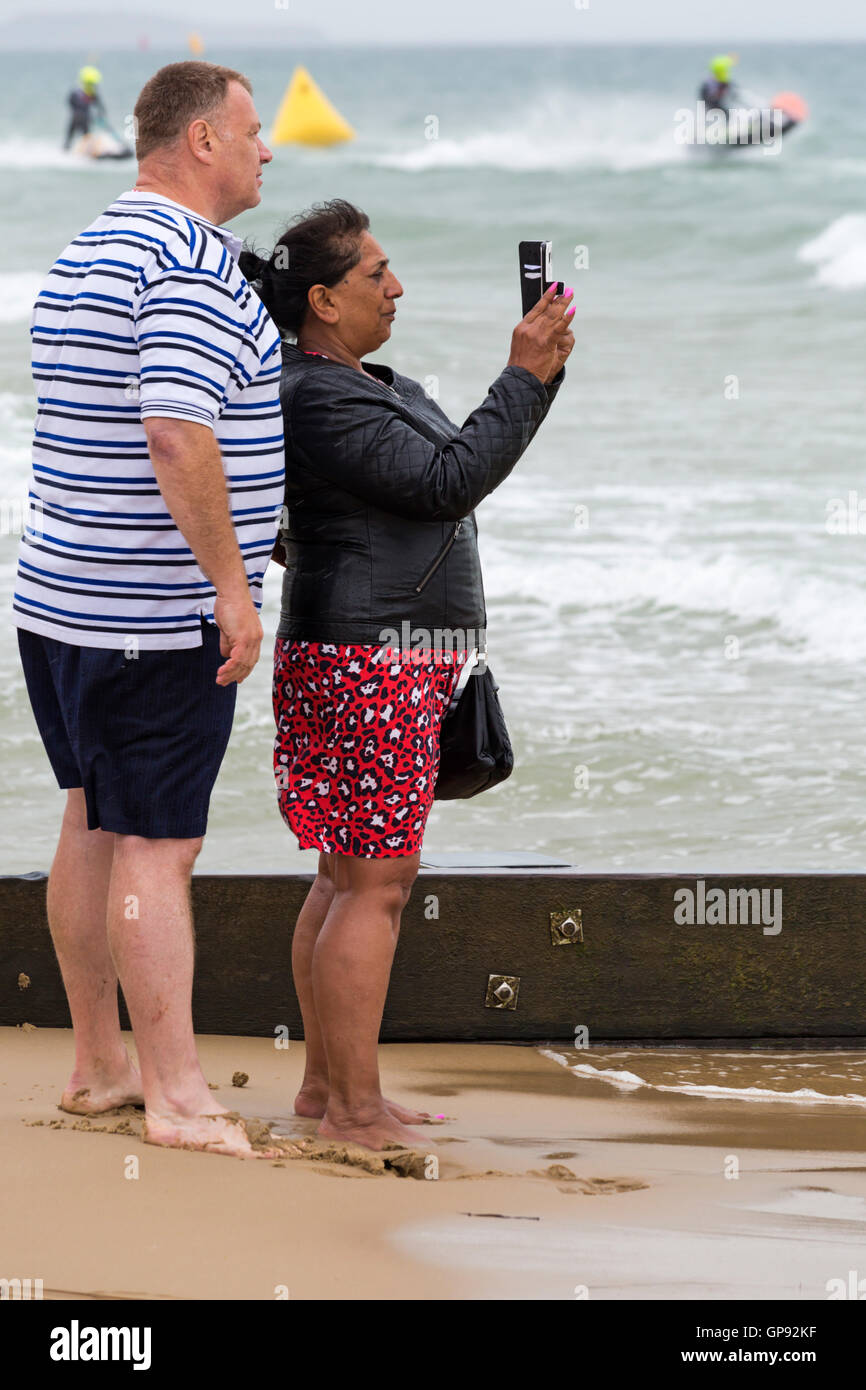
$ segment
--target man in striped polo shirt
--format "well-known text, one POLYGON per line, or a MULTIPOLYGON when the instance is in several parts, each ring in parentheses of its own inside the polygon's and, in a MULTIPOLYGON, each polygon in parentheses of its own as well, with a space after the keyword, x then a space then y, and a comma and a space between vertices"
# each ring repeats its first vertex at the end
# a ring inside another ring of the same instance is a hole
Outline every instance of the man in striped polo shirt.
POLYGON ((32 521, 21 541, 14 608, 28 692, 43 742, 68 803, 48 887, 48 916, 75 1027, 76 1058, 61 1106, 88 1115, 143 1098, 148 1141, 250 1157, 254 1152, 243 1129, 212 1099, 197 1057, 191 1019, 193 949, 188 880, 205 831, 210 794, 229 738, 237 687, 259 659, 261 583, 276 536, 284 476, 279 333, 235 262, 241 243, 219 224, 260 203, 261 168, 269 161, 247 78, 233 70, 200 61, 162 67, 143 88, 135 108, 139 180, 66 247, 53 266, 34 306, 31 329, 38 408, 33 446, 32 521), (141 1068, 140 1078, 121 1040, 117 999, 118 977, 128 1006, 141 1068))

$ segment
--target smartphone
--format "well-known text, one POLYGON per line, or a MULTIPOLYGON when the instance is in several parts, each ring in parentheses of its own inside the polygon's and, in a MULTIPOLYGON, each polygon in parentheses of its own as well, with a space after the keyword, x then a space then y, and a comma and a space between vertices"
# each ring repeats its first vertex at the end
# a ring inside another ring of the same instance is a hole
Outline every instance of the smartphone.
MULTIPOLYGON (((551 267, 552 241, 520 241, 519 246, 520 278, 523 313, 525 315, 537 302, 553 282, 551 267)), ((564 282, 557 281, 557 294, 563 294, 564 282)))

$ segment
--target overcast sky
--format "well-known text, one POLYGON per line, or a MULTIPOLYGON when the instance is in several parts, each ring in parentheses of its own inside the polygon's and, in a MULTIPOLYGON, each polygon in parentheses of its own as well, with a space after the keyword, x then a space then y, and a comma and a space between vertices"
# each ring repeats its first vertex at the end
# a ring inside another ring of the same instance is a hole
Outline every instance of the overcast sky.
POLYGON ((0 0, 0 20, 24 17, 28 12, 55 13, 70 21, 78 12, 124 14, 156 43, 160 12, 201 31, 206 40, 209 26, 246 24, 260 30, 282 21, 301 30, 314 28, 331 41, 382 43, 410 42, 621 41, 714 41, 731 43, 747 40, 785 42, 808 39, 866 39, 866 0, 581 0, 314 0, 153 0, 29 0, 0 0))

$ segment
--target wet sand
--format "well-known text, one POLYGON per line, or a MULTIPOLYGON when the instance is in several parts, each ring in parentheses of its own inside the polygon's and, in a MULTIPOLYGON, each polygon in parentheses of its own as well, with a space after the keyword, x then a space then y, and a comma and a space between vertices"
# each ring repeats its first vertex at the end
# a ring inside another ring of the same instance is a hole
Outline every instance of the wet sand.
POLYGON ((42 1279, 46 1298, 343 1299, 826 1299, 828 1280, 866 1276, 866 1118, 861 1107, 764 1104, 637 1090, 623 1092, 600 1080, 576 1075, 530 1046, 395 1043, 381 1048, 386 1093, 405 1103, 451 1117, 443 1125, 425 1126, 416 1159, 338 1152, 314 1141, 315 1122, 290 1118, 289 1107, 303 1068, 303 1044, 278 1051, 268 1039, 205 1036, 199 1040, 206 1074, 221 1102, 309 1146, 303 1158, 252 1162, 155 1148, 140 1141, 140 1111, 82 1121, 55 1108, 73 1058, 69 1031, 0 1029, 0 1139, 6 1159, 0 1211, 2 1277, 42 1279), (250 1078, 241 1088, 231 1082, 237 1072, 250 1078))

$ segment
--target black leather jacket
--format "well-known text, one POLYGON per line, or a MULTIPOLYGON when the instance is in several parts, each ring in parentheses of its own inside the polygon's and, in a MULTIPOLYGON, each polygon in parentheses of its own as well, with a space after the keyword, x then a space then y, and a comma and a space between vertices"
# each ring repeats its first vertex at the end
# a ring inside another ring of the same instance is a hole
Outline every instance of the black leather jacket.
MULTIPOLYGON (((564 369, 548 388, 524 367, 507 366, 461 428, 451 422, 421 384, 377 363, 364 362, 365 373, 283 342, 280 396, 284 419, 286 458, 286 508, 280 535, 287 560, 278 637, 326 642, 368 644, 384 642, 393 631, 425 630, 445 647, 465 645, 465 639, 435 638, 436 631, 474 632, 473 647, 487 625, 474 508, 507 477, 538 429, 564 377, 564 369)), ((429 639, 414 638, 399 645, 427 645, 429 639)))

